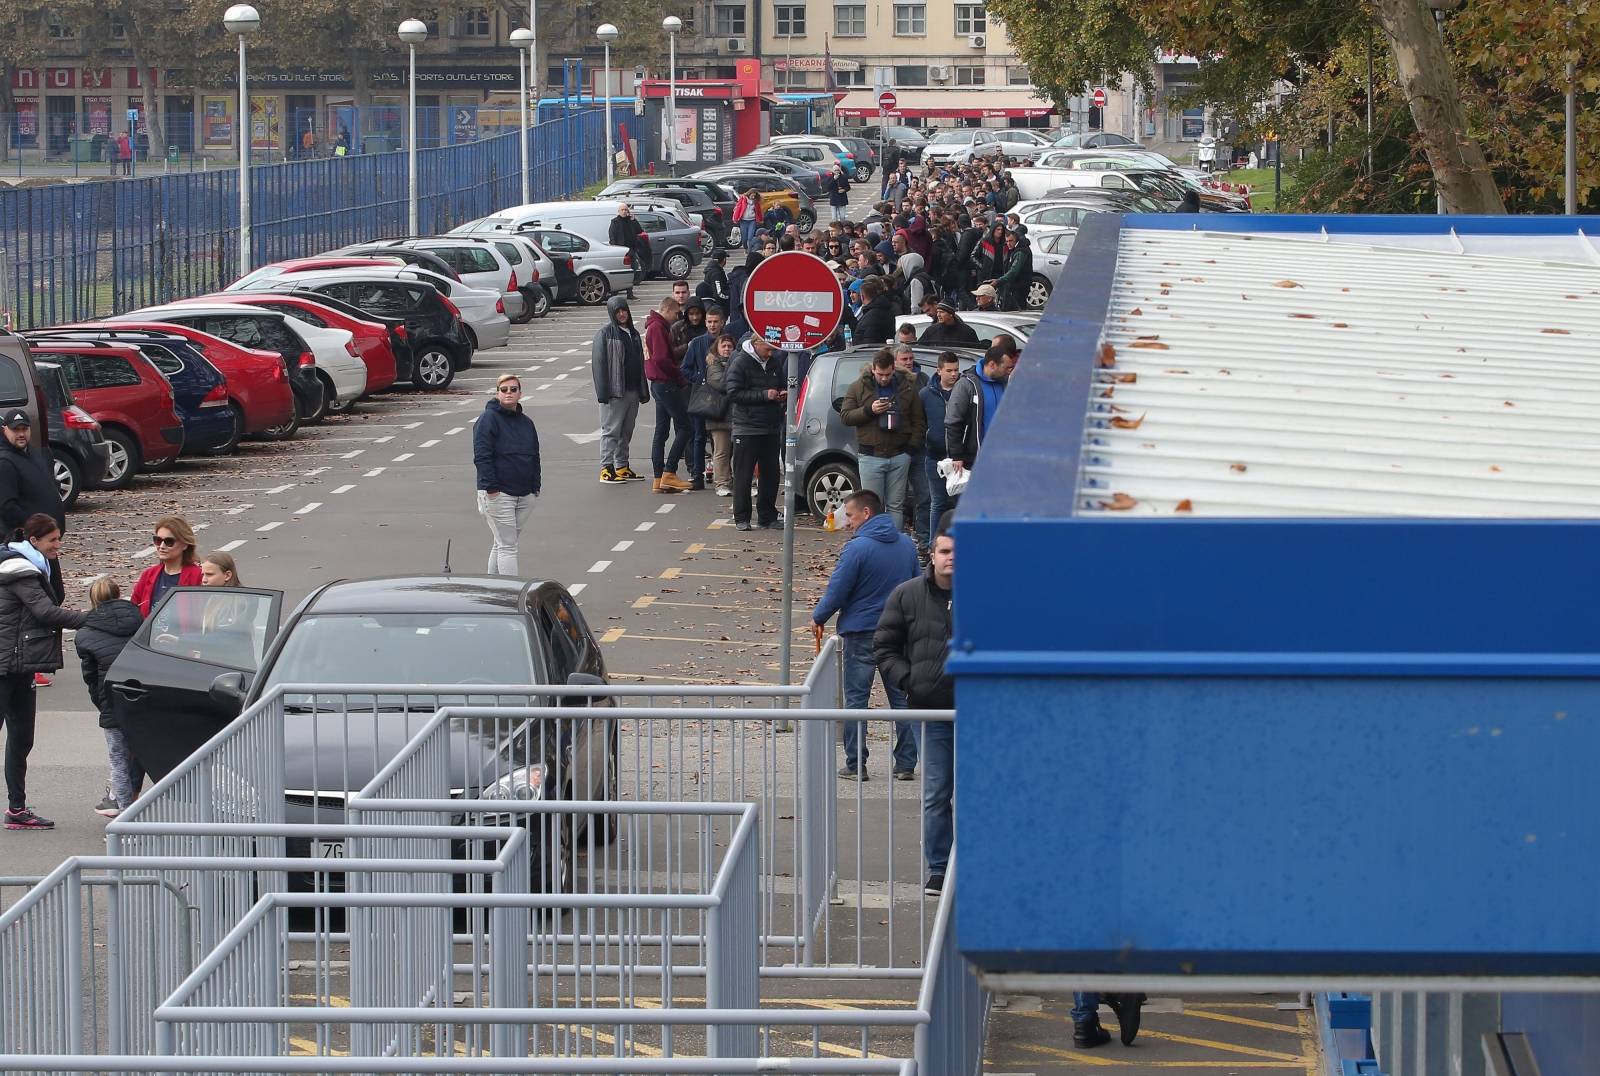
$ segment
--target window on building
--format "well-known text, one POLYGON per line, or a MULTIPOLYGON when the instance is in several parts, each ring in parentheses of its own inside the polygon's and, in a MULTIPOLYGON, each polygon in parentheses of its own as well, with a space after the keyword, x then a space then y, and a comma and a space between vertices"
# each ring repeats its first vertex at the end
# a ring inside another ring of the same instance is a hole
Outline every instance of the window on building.
POLYGON ((904 36, 925 36, 927 32, 926 25, 926 6, 922 4, 895 4, 894 9, 894 34, 904 36))
POLYGON ((858 37, 866 35, 866 6, 862 4, 843 4, 834 6, 834 36, 847 37, 858 37))
POLYGON ((806 35, 806 10, 804 5, 775 5, 775 35, 781 37, 802 37, 806 35))
POLYGON ((846 86, 857 87, 867 85, 866 71, 862 68, 854 71, 835 70, 835 85, 842 87, 846 86))
POLYGON ((960 35, 987 33, 986 9, 981 4, 956 4, 955 9, 955 32, 960 35))
POLYGON ((730 36, 743 36, 746 32, 746 7, 742 4, 736 5, 720 4, 715 6, 714 12, 715 22, 715 36, 721 37, 730 36))
POLYGON ((127 36, 126 24, 119 22, 111 22, 109 33, 111 40, 116 41, 125 41, 127 36))
POLYGON ((487 8, 470 8, 463 11, 459 21, 459 36, 465 37, 486 38, 491 35, 491 21, 489 12, 487 8))
POLYGON ((1026 66, 1012 66, 1007 68, 1007 84, 1011 86, 1031 86, 1030 72, 1026 66))
POLYGON ((917 66, 895 66, 894 71, 894 85, 898 87, 919 86, 928 86, 928 68, 924 65, 917 66))
POLYGON ((680 16, 683 23, 683 32, 690 35, 697 33, 697 5, 691 5, 682 12, 680 16))
POLYGON ((985 84, 985 68, 981 66, 956 66, 955 71, 955 84, 959 86, 981 86, 985 84))
POLYGON ((76 26, 68 25, 53 16, 49 20, 47 26, 48 37, 52 40, 61 41, 74 40, 79 36, 76 26))

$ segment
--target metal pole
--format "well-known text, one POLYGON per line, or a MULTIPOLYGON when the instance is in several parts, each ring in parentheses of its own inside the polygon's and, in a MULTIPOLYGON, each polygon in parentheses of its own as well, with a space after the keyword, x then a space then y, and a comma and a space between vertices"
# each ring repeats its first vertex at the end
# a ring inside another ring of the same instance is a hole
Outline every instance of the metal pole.
POLYGON ((1374 127, 1373 101, 1374 87, 1374 64, 1372 34, 1370 26, 1367 33, 1366 48, 1366 102, 1367 172, 1369 176, 1374 175, 1374 151, 1372 143, 1374 127))
POLYGON ((614 154, 612 148, 612 137, 610 67, 610 49, 608 41, 604 47, 604 80, 603 87, 605 95, 604 109, 606 170, 606 176, 608 184, 614 180, 614 154))
POLYGON ((784 475, 784 520, 782 617, 780 631, 780 684, 789 685, 792 679, 791 664, 793 597, 795 510, 795 489, 794 470, 797 454, 797 441, 795 425, 801 351, 785 352, 787 375, 784 475))
MULTIPOLYGON (((519 66, 520 107, 520 121, 519 138, 521 173, 521 204, 526 205, 531 202, 529 167, 529 148, 528 83, 524 73, 521 52, 519 48, 518 62, 519 66)), ((533 66, 533 49, 531 43, 528 52, 528 68, 533 66)))
MULTIPOLYGON (((537 56, 537 33, 538 29, 537 14, 537 0, 529 0, 529 28, 533 38, 528 44, 529 60, 528 64, 529 74, 529 87, 537 100, 539 92, 540 79, 536 70, 537 56)), ((526 191, 524 197, 524 205, 528 201, 526 191)), ((528 126, 525 121, 524 127, 528 126)))
MULTIPOLYGON (((1445 39, 1443 25, 1444 15, 1443 11, 1436 9, 1434 13, 1437 30, 1442 43, 1445 39)), ((1444 215, 1447 213, 1444 195, 1441 188, 1437 194, 1437 215, 1444 215)))
POLYGON ((409 126, 408 151, 408 235, 415 236, 420 233, 419 224, 417 159, 417 118, 415 44, 409 46, 409 101, 408 118, 409 126))
POLYGON ((238 177, 240 229, 239 262, 241 278, 252 270, 250 183, 249 169, 250 161, 250 125, 245 38, 241 33, 238 37, 239 141, 240 148, 238 177))
POLYGON ((1577 215, 1577 167, 1575 65, 1569 62, 1566 66, 1565 127, 1565 215, 1577 215))
POLYGON ((669 33, 669 95, 667 101, 668 145, 669 149, 669 174, 675 178, 677 174, 676 125, 675 107, 676 85, 676 64, 675 55, 676 33, 669 33))

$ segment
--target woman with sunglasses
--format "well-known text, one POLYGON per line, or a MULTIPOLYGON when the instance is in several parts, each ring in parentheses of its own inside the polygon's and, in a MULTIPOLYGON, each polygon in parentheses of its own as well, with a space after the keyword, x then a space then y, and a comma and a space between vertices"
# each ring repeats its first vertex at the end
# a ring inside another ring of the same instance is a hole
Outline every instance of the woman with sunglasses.
POLYGON ((203 580, 202 568, 197 561, 195 532, 183 517, 167 516, 157 521, 152 538, 158 562, 143 571, 136 582, 130 598, 146 618, 168 590, 180 586, 200 586, 203 580))
POLYGON ((517 374, 507 373, 499 376, 494 394, 474 428, 473 445, 477 479, 477 508, 488 524, 492 540, 486 574, 518 576, 518 551, 520 536, 541 489, 541 460, 536 426, 520 405, 522 386, 517 374))

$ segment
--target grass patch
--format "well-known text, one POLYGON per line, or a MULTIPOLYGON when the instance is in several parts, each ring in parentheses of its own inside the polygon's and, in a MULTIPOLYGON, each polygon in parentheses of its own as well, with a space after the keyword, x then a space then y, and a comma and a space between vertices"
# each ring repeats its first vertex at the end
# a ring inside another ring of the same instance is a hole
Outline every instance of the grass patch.
MULTIPOLYGON (((1236 184, 1242 183, 1248 185, 1252 192, 1251 204, 1254 211, 1261 212, 1276 212, 1278 197, 1275 191, 1274 168, 1257 168, 1255 169, 1234 169, 1222 177, 1224 181, 1236 184)), ((1283 175, 1283 188, 1287 191, 1293 186, 1292 173, 1286 168, 1283 175)))

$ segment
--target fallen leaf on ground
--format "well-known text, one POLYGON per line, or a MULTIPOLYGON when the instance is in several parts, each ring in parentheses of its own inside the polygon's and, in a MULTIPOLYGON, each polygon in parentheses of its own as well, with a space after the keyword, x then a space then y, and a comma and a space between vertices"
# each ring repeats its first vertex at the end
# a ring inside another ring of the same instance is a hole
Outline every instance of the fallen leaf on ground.
POLYGON ((1292 280, 1285 279, 1274 283, 1273 287, 1285 289, 1302 288, 1302 285, 1292 280))
POLYGON ((1169 345, 1156 339, 1142 339, 1132 342, 1131 347, 1138 349, 1170 350, 1169 345))
POLYGON ((1175 507, 1175 512, 1184 513, 1192 512, 1193 507, 1190 499, 1183 499, 1175 507))

